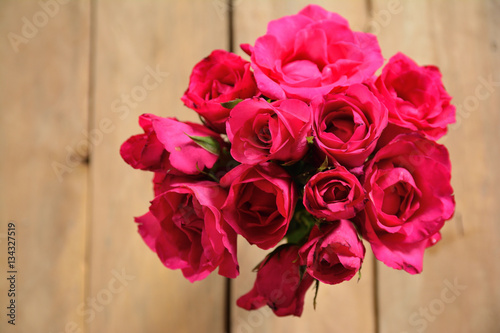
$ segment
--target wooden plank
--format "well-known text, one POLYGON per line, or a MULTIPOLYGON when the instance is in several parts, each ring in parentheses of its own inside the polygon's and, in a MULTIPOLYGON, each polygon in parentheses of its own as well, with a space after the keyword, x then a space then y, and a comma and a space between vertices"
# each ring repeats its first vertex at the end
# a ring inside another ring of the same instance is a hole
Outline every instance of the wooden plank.
POLYGON ((86 139, 83 133, 87 128, 88 59, 89 47, 89 1, 32 1, 0 1, 0 129, 0 152, 2 159, 0 166, 0 300, 1 308, 0 332, 64 332, 75 331, 83 326, 83 318, 77 314, 77 308, 84 300, 84 239, 86 218, 88 166, 84 163, 86 139), (15 326, 8 323, 7 310, 11 297, 7 295, 10 286, 7 262, 7 225, 11 220, 16 226, 15 300, 16 310, 15 326))
MULTIPOLYGON (((270 251, 264 251, 250 245, 243 239, 239 237, 238 255, 240 266, 241 274, 233 283, 232 295, 233 299, 233 309, 232 326, 234 332, 375 332, 375 320, 373 286, 373 257, 368 250, 362 270, 362 279, 356 284, 356 279, 337 285, 332 286, 321 284, 318 295, 316 312, 313 308, 314 289, 310 289, 306 297, 304 311, 301 318, 292 317, 280 318, 276 317, 268 307, 249 312, 236 306, 236 299, 251 289, 255 279, 255 274, 251 271, 265 256, 270 251)), ((238 54, 243 55, 241 51, 237 49, 239 44, 244 43, 254 44, 255 40, 266 32, 267 24, 270 20, 284 16, 295 14, 311 2, 307 1, 236 1, 234 10, 235 34, 235 49, 238 54)), ((362 31, 368 23, 367 10, 365 1, 313 1, 328 10, 338 13, 348 19, 353 30, 362 31)))
MULTIPOLYGON (((498 170, 500 166, 499 130, 500 112, 500 95, 498 90, 500 85, 499 26, 500 9, 498 1, 401 1, 402 11, 392 17, 386 27, 380 30, 379 39, 386 58, 401 50, 421 64, 434 64, 441 68, 445 85, 457 107, 457 123, 451 127, 447 136, 442 141, 449 149, 453 168, 452 181, 456 198, 456 216, 445 225, 442 231, 442 241, 427 251, 424 260, 424 270, 420 276, 412 276, 379 265, 380 332, 483 332, 497 332, 500 328, 496 317, 500 311, 500 268, 497 262, 500 255, 500 232, 498 199, 500 195, 498 170), (492 85, 485 83, 492 80, 497 83, 492 85)), ((374 1, 374 13, 388 7, 388 1, 374 1)))
POLYGON ((92 270, 89 297, 96 297, 105 290, 115 271, 124 271, 130 279, 121 291, 113 294, 112 301, 102 306, 89 323, 89 332, 222 332, 224 320, 224 279, 215 273, 206 280, 192 284, 183 278, 181 272, 168 270, 143 242, 132 218, 146 212, 153 197, 151 180, 153 174, 135 170, 125 164, 119 156, 120 145, 130 136, 142 132, 137 122, 141 113, 153 113, 160 116, 175 116, 182 120, 200 121, 195 113, 183 106, 180 98, 187 87, 190 73, 194 65, 214 49, 227 47, 227 21, 212 1, 198 0, 193 2, 169 1, 97 1, 97 35, 94 75, 95 113, 92 126, 99 128, 102 119, 110 119, 112 129, 103 135, 102 142, 95 146, 91 168, 92 220, 90 265, 92 270), (146 91, 143 81, 149 75, 148 82, 152 83, 150 71, 157 72, 157 86, 146 91), (129 107, 126 99, 131 98, 129 107))

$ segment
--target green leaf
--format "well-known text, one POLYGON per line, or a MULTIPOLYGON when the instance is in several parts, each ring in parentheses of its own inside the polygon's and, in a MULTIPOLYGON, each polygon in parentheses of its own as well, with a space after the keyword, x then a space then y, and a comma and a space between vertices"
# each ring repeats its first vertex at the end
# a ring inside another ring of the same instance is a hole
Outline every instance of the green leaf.
POLYGON ((294 160, 290 161, 289 161, 282 164, 280 165, 287 167, 285 166, 290 166, 295 164, 296 163, 298 162, 296 161, 292 161, 294 160))
POLYGON ((206 172, 200 169, 198 165, 198 163, 196 163, 196 168, 201 174, 205 175, 210 178, 214 181, 218 183, 221 181, 211 172, 206 172))
POLYGON ((205 137, 203 136, 191 136, 187 134, 186 135, 201 147, 205 149, 207 151, 215 155, 219 155, 220 149, 220 145, 218 141, 214 138, 209 136, 205 137))
POLYGON ((220 103, 223 107, 230 109, 232 109, 243 100, 238 98, 238 99, 233 100, 231 101, 220 103))
MULTIPOLYGON (((300 266, 299 267, 299 280, 300 282, 298 283, 302 283, 303 278, 305 273, 306 273, 307 267, 306 265, 302 265, 300 266)), ((300 260, 300 258, 298 255, 296 260, 300 260)))
POLYGON ((313 144, 314 138, 314 136, 310 136, 306 137, 308 144, 313 144))
POLYGON ((307 226, 301 225, 299 227, 288 233, 287 233, 286 237, 289 243, 295 244, 299 244, 308 234, 309 230, 307 226))
POLYGON ((300 244, 306 241, 311 230, 315 224, 315 218, 308 212, 303 207, 297 207, 288 229, 286 236, 289 243, 296 244, 300 244))
POLYGON ((314 310, 316 310, 317 298, 319 287, 319 280, 316 280, 315 287, 315 293, 313 301, 313 306, 314 310))
POLYGON ((329 164, 328 157, 325 157, 325 159, 321 166, 317 169, 317 172, 321 172, 327 169, 329 164))

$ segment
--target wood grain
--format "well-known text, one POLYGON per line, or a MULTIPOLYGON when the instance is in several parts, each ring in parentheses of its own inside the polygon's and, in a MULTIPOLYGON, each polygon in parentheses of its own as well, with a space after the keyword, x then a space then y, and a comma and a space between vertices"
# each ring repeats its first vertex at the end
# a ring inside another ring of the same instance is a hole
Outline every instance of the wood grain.
MULTIPOLYGON (((368 250, 362 269, 362 278, 358 284, 355 279, 338 285, 330 286, 322 283, 319 288, 316 311, 313 308, 314 291, 312 287, 306 296, 304 312, 300 318, 293 317, 277 318, 268 307, 251 312, 236 307, 236 299, 252 288, 256 274, 251 271, 265 256, 270 251, 264 251, 248 244, 243 238, 239 238, 238 255, 240 266, 241 274, 233 283, 233 332, 371 332, 375 332, 375 319, 373 285, 373 257, 368 250)), ((266 32, 267 24, 270 20, 297 13, 310 2, 306 1, 241 1, 235 0, 235 7, 234 30, 236 45, 247 43, 254 44, 255 40, 266 32)), ((359 31, 363 30, 367 23, 368 16, 365 1, 315 1, 329 11, 337 12, 349 20, 352 29, 359 31)), ((236 52, 243 53, 235 48, 236 52)))
POLYGON ((83 327, 82 318, 75 312, 84 299, 84 238, 87 213, 87 167, 83 162, 86 154, 84 132, 87 128, 88 67, 89 41, 89 2, 83 1, 61 4, 53 2, 51 7, 44 9, 38 1, 1 1, 0 6, 0 127, 0 152, 2 159, 0 166, 0 286, 0 332, 61 332, 68 328, 83 327), (16 224, 16 326, 7 323, 6 308, 8 304, 7 257, 7 224, 10 220, 16 224))
MULTIPOLYGON (((179 271, 167 270, 141 240, 132 217, 144 214, 152 197, 151 174, 133 170, 122 161, 118 152, 122 141, 141 131, 136 120, 144 112, 198 122, 197 116, 180 102, 194 64, 217 48, 227 49, 229 40, 227 0, 159 1, 80 0, 0 1, 0 209, 0 332, 134 332, 224 332, 225 279, 215 274, 201 282, 190 284, 179 271), (8 221, 17 224, 17 326, 7 324, 6 234, 8 221)), ((251 288, 256 275, 250 271, 268 252, 249 246, 241 237, 239 243, 240 277, 232 282, 232 332, 471 332, 500 332, 497 316, 500 311, 500 246, 500 205, 500 144, 500 0, 388 0, 326 1, 315 2, 346 17, 354 30, 376 32, 385 58, 401 50, 421 64, 435 64, 441 69, 445 85, 457 106, 457 122, 442 141, 450 151, 457 206, 455 217, 444 226, 442 241, 426 252, 423 273, 415 277, 375 263, 368 245, 361 282, 352 281, 335 286, 320 285, 316 312, 312 308, 313 289, 308 292, 303 318, 276 318, 267 307, 250 313, 236 307, 236 299, 251 288)), ((265 32, 268 21, 296 13, 309 2, 300 0, 234 0, 234 48, 240 56, 239 43, 251 43, 265 32)))
MULTIPOLYGON (((389 23, 378 35, 384 55, 388 58, 397 51, 401 51, 412 57, 420 64, 434 64, 441 68, 445 85, 457 107, 457 123, 450 128, 449 133, 442 141, 449 149, 453 168, 452 177, 456 200, 456 216, 444 225, 442 241, 427 251, 424 260, 424 272, 418 276, 412 276, 379 265, 380 332, 499 332, 500 327, 495 317, 500 311, 500 269, 498 264, 500 235, 498 198, 500 194, 498 187, 500 161, 499 136, 500 82, 499 31, 500 3, 496 1, 467 1, 455 2, 442 0, 438 1, 401 1, 402 11, 392 17, 389 23), (483 83, 492 78, 496 86, 486 87, 483 83), (448 287, 452 284, 463 286, 459 288, 448 287)), ((387 9, 388 1, 375 1, 374 12, 387 9)))
POLYGON ((225 16, 220 15, 211 1, 131 1, 97 1, 95 65, 93 69, 95 102, 92 126, 97 129, 102 119, 109 119, 113 128, 94 149, 91 159, 91 171, 92 229, 89 241, 91 270, 89 296, 95 297, 106 289, 114 270, 124 270, 130 277, 129 284, 120 292, 88 322, 90 332, 222 332, 224 320, 224 279, 216 274, 201 282, 190 284, 179 271, 172 271, 164 267, 156 256, 143 242, 132 217, 144 214, 153 198, 151 178, 153 174, 131 169, 119 156, 120 144, 130 136, 142 132, 137 122, 140 114, 151 113, 161 116, 175 116, 183 120, 199 121, 197 115, 181 103, 180 98, 187 87, 190 73, 194 65, 214 49, 227 47, 227 22, 225 16), (151 76, 151 71, 160 73, 151 76))

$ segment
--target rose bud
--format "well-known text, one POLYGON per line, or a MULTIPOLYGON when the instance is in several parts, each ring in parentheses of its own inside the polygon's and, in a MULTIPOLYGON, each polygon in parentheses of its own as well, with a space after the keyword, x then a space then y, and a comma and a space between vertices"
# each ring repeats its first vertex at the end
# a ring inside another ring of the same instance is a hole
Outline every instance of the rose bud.
POLYGON ((215 50, 207 57, 195 65, 191 74, 189 86, 182 98, 181 98, 185 105, 198 113, 206 121, 207 125, 219 133, 225 133, 226 127, 225 123, 229 115, 230 109, 223 106, 221 104, 238 99, 245 99, 255 96, 259 93, 254 78, 253 74, 250 69, 250 63, 244 60, 236 54, 222 50, 215 50))
POLYGON ((309 180, 304 189, 303 203, 306 209, 315 217, 329 221, 333 221, 341 219, 348 219, 354 217, 358 212, 364 208, 366 197, 365 192, 359 181, 355 176, 342 166, 339 166, 334 169, 323 171, 316 174, 309 180))
POLYGON ((362 242, 358 237, 354 225, 348 220, 340 220, 332 223, 324 223, 319 226, 315 225, 311 231, 308 240, 301 248, 299 252, 302 264, 307 265, 306 272, 314 278, 322 282, 329 284, 336 284, 351 279, 361 267, 365 253, 365 249, 362 242))
POLYGON ((289 316, 287 315, 301 316, 303 310, 305 294, 314 280, 307 273, 301 274, 300 265, 298 258, 298 246, 292 245, 285 245, 278 248, 271 254, 266 257, 261 263, 258 268, 256 280, 252 289, 246 294, 240 297, 237 301, 237 305, 247 310, 252 310, 257 309, 265 305, 269 306, 277 316, 289 316))

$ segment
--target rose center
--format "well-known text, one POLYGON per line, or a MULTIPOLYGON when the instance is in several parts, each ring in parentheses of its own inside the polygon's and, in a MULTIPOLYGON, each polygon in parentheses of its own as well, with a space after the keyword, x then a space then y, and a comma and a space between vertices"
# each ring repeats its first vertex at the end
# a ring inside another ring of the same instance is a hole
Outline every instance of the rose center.
POLYGON ((186 196, 179 206, 179 209, 175 213, 172 219, 175 224, 184 228, 190 229, 197 232, 201 232, 203 228, 204 223, 202 218, 200 218, 201 208, 196 200, 193 200, 192 196, 186 196))
POLYGON ((348 188, 341 184, 334 184, 336 185, 330 187, 325 193, 323 197, 326 202, 330 202, 339 201, 345 200, 348 196, 350 192, 348 188))
POLYGON ((427 102, 427 95, 426 91, 429 90, 424 82, 426 82, 426 78, 416 73, 410 72, 409 74, 403 75, 392 82, 392 86, 397 97, 412 104, 417 107, 427 102))
POLYGON ((345 114, 331 120, 325 131, 331 133, 344 142, 348 142, 351 138, 355 130, 355 124, 350 116, 345 114))
POLYGON ((257 134, 259 140, 264 143, 270 143, 272 139, 271 133, 268 125, 264 125, 266 126, 261 127, 258 133, 257 134))
POLYGON ((413 211, 414 206, 417 199, 415 195, 413 187, 409 184, 404 182, 399 182, 391 186, 390 186, 384 190, 384 197, 382 207, 383 212, 389 215, 394 215, 405 220, 409 211, 413 211))
POLYGON ((267 218, 275 214, 278 210, 276 204, 276 198, 275 194, 269 193, 256 186, 253 184, 249 184, 245 188, 247 198, 245 198, 245 202, 241 203, 240 207, 240 211, 253 217, 256 224, 266 224, 267 218))
POLYGON ((252 130, 254 134, 252 140, 254 145, 262 149, 268 149, 272 144, 273 134, 272 128, 275 128, 277 125, 277 118, 276 114, 265 113, 261 113, 256 116, 254 120, 252 130))

